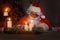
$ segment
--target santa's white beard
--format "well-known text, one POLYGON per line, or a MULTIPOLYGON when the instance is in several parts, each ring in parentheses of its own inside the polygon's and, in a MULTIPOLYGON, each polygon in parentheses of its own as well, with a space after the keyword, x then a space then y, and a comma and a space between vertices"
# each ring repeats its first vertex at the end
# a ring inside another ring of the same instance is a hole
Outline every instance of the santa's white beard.
POLYGON ((39 16, 35 18, 29 15, 28 19, 29 23, 32 19, 33 20, 33 24, 38 27, 38 26, 40 23, 40 17, 39 16))

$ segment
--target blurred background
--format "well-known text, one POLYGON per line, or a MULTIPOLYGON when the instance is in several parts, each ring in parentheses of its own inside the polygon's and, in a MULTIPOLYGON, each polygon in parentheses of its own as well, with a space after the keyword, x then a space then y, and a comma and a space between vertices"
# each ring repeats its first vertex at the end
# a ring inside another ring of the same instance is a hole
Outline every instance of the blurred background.
POLYGON ((26 11, 30 4, 34 3, 38 3, 42 5, 44 9, 44 13, 45 15, 49 20, 52 25, 52 26, 57 27, 59 27, 60 25, 60 9, 59 11, 60 7, 60 0, 0 0, 0 26, 1 28, 4 24, 6 18, 7 17, 3 15, 4 13, 5 8, 7 8, 8 6, 9 10, 8 13, 10 17, 12 17, 13 24, 15 24, 18 20, 19 22, 19 19, 25 15, 26 15, 26 11))

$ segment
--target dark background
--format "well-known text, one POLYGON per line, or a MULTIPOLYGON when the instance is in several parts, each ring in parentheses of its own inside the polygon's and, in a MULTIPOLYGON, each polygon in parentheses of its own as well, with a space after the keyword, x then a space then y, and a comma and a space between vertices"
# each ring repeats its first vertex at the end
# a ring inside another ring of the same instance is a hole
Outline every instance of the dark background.
POLYGON ((52 25, 52 26, 57 27, 59 27, 60 25, 60 0, 0 0, 0 25, 4 23, 4 19, 5 17, 3 15, 2 9, 4 6, 5 5, 10 5, 12 10, 11 11, 9 15, 10 16, 13 18, 14 23, 15 23, 22 17, 26 14, 26 10, 31 3, 38 3, 42 4, 43 7, 45 12, 44 12, 46 17, 47 17, 52 25))

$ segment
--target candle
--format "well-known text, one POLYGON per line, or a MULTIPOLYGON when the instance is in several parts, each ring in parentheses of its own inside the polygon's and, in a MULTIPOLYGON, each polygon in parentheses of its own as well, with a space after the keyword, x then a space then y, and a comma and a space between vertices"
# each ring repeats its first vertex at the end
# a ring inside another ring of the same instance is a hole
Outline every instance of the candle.
POLYGON ((24 26, 25 31, 28 31, 28 25, 26 21, 25 24, 25 28, 24 26))
POLYGON ((8 12, 4 12, 4 16, 8 16, 8 12))
POLYGON ((12 28, 12 23, 11 18, 8 18, 7 24, 7 28, 12 28))
POLYGON ((8 14, 10 10, 9 6, 8 8, 7 6, 4 10, 4 16, 8 16, 8 14))
POLYGON ((32 31, 33 26, 34 28, 34 24, 33 20, 30 20, 29 27, 29 31, 32 31))

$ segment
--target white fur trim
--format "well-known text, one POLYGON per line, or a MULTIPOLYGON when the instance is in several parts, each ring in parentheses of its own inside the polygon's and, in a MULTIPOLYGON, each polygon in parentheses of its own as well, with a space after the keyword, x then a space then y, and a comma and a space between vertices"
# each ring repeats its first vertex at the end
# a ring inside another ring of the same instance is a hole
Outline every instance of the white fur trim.
POLYGON ((42 13, 40 8, 38 7, 36 7, 31 5, 28 9, 28 13, 29 15, 31 11, 36 12, 36 14, 40 16, 40 13, 42 13))
POLYGON ((43 23, 41 23, 40 26, 41 27, 43 28, 43 31, 48 31, 49 27, 47 24, 43 23))
POLYGON ((43 19, 45 19, 45 16, 43 15, 40 17, 43 19))

